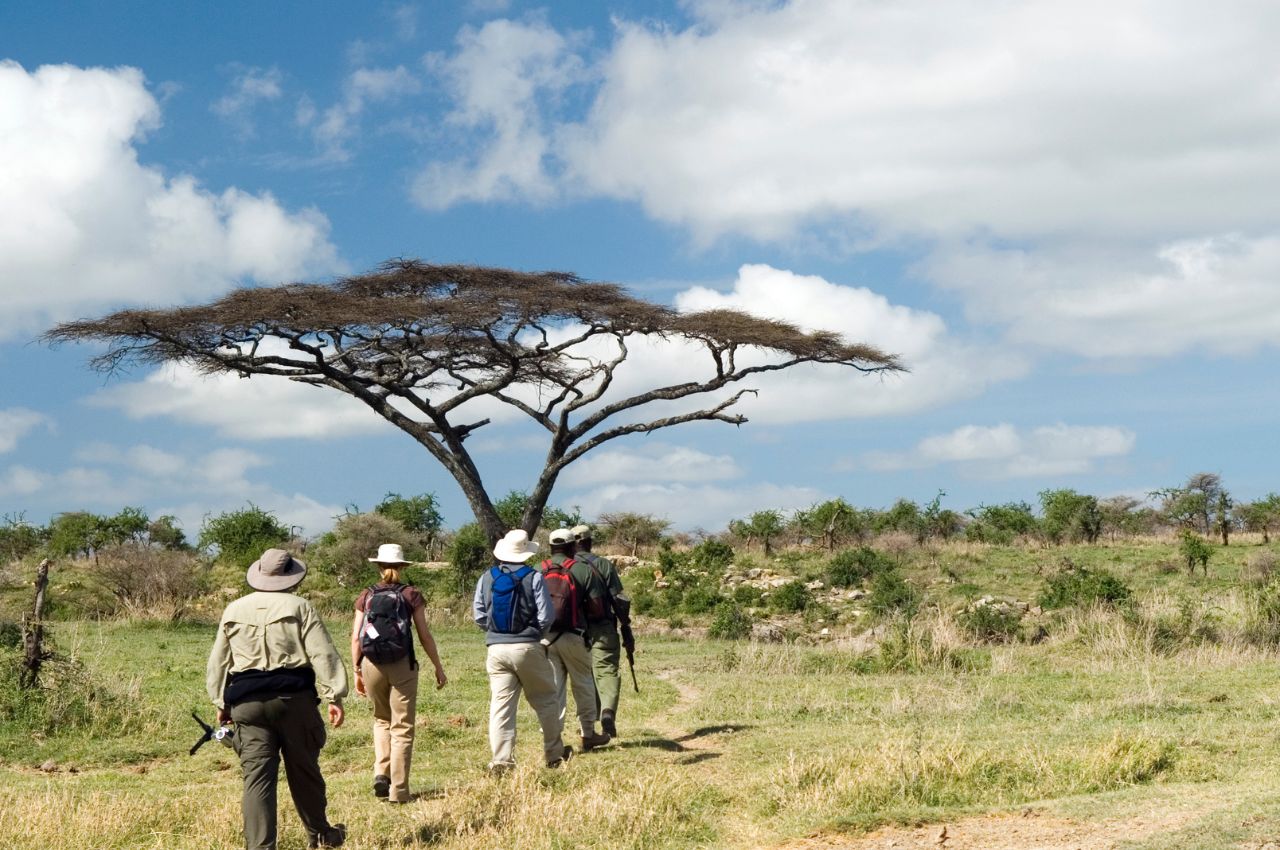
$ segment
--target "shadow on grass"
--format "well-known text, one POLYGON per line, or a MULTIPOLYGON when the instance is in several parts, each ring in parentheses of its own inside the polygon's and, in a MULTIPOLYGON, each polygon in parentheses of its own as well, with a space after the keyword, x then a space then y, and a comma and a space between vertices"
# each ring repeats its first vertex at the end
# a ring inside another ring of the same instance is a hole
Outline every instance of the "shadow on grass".
MULTIPOLYGON (((637 739, 618 742, 618 747, 624 749, 644 747, 679 753, 687 752, 686 742, 713 735, 739 732, 753 728, 749 725, 725 725, 719 725, 702 727, 676 738, 668 738, 652 735, 637 739)), ((682 759, 676 763, 695 763, 706 758, 682 759)), ((720 754, 708 754, 713 758, 720 754)))

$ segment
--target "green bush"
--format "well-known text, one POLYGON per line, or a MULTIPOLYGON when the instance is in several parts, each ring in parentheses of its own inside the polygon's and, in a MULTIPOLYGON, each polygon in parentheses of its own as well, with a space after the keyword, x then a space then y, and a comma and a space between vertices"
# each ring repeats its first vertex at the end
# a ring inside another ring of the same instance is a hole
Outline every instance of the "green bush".
POLYGON ((801 581, 792 581, 775 589, 770 596, 770 603, 775 609, 785 612, 801 612, 812 602, 812 595, 808 588, 801 581))
POLYGON ((0 648, 0 725, 11 726, 36 735, 85 734, 97 736, 121 735, 136 732, 143 724, 146 712, 139 710, 137 693, 128 693, 115 682, 100 681, 76 661, 59 656, 48 659, 40 670, 40 687, 26 689, 19 687, 23 656, 20 651, 0 648))
POLYGON ((470 523, 463 526, 457 530, 449 548, 448 555, 455 593, 466 594, 473 592, 480 574, 487 568, 493 565, 493 557, 488 536, 478 523, 470 523))
POLYGON ((1018 635, 1021 625, 1021 611, 1013 606, 985 604, 975 606, 961 612, 956 618, 957 622, 966 633, 976 640, 988 643, 1002 643, 1012 640, 1018 635))
POLYGON ((724 599, 718 591, 702 585, 697 585, 685 591, 682 596, 681 607, 685 613, 697 615, 709 612, 716 608, 724 599))
POLYGON ((704 570, 721 570, 733 563, 735 555, 731 546, 715 539, 708 539, 694 547, 690 553, 690 562, 694 567, 704 570))
POLYGON ((758 606, 762 604, 763 598, 763 591, 759 588, 752 585, 742 584, 735 588, 732 595, 733 602, 745 606, 758 606))
POLYGON ((282 546, 290 540, 290 529, 280 523, 272 513, 250 504, 248 508, 225 513, 206 519, 199 536, 199 546, 203 549, 217 549, 217 561, 230 565, 246 567, 260 556, 265 549, 282 546))
POLYGON ((1274 581, 1264 586, 1256 589, 1248 595, 1248 606, 1244 631, 1245 638, 1250 642, 1258 645, 1270 647, 1280 646, 1280 582, 1274 581))
POLYGON ((1075 606, 1086 606, 1098 604, 1122 605, 1130 601, 1132 594, 1131 589, 1119 578, 1104 569, 1070 566, 1050 576, 1047 580, 1046 587, 1039 597, 1039 604, 1047 610, 1075 606))
POLYGON ((827 570, 828 583, 836 587, 854 587, 877 574, 893 570, 895 566, 891 559, 874 549, 865 546, 855 549, 841 551, 833 556, 827 570))
POLYGON ((751 632, 751 619, 741 606, 728 602, 721 602, 716 608, 708 632, 708 637, 730 640, 738 640, 749 636, 751 632))
POLYGON ((868 608, 877 615, 884 616, 900 613, 913 616, 919 606, 920 596, 915 587, 905 580, 897 570, 891 570, 874 575, 867 599, 868 608))

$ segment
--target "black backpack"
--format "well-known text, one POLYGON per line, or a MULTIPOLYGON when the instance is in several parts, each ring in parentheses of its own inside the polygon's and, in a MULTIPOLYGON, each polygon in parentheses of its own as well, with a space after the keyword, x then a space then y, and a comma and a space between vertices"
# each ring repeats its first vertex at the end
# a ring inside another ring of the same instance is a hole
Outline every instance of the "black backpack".
POLYGON ((364 610, 364 619, 360 633, 361 654, 374 663, 386 663, 398 661, 406 657, 413 659, 412 613, 402 593, 404 585, 370 587, 364 610))

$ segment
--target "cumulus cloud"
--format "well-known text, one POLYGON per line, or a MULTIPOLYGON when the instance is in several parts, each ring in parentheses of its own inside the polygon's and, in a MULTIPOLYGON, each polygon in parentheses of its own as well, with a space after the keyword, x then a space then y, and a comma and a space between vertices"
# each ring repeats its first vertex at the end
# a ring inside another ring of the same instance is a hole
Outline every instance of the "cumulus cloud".
POLYGON ((235 127, 240 136, 249 137, 255 133, 250 113, 259 102, 281 99, 283 93, 282 82, 284 77, 278 68, 259 68, 253 67, 238 69, 229 91, 210 105, 212 112, 235 127))
POLYGON ((1025 431, 1004 423, 994 426, 967 425, 948 433, 926 437, 907 453, 867 453, 860 464, 865 468, 881 471, 932 467, 947 464, 955 465, 959 471, 976 477, 993 478, 1013 478, 1079 474, 1094 471, 1099 460, 1126 456, 1136 444, 1136 435, 1127 429, 1115 426, 1071 426, 1064 424, 1038 427, 1025 431))
POLYGON ((21 439, 32 430, 42 424, 46 425, 50 424, 48 418, 41 414, 25 408, 8 408, 0 411, 0 455, 14 450, 21 439))
POLYGON ((689 530, 700 528, 715 530, 725 527, 731 519, 743 517, 767 507, 784 511, 790 511, 810 506, 826 498, 823 493, 813 488, 762 483, 724 487, 683 483, 614 483, 583 491, 572 491, 560 501, 566 504, 590 505, 595 514, 623 511, 651 514, 670 521, 677 530, 689 530))
POLYGON ((619 21, 608 49, 593 55, 544 26, 495 21, 461 39, 454 53, 437 61, 453 95, 459 129, 490 128, 489 137, 458 134, 476 153, 458 160, 439 155, 418 181, 418 202, 433 208, 474 201, 602 197, 637 203, 654 219, 682 226, 701 244, 730 233, 780 242, 814 230, 858 249, 904 243, 928 254, 923 276, 963 294, 970 315, 1007 327, 1010 339, 1093 356, 1167 356, 1193 346, 1228 353, 1274 344, 1273 309, 1280 202, 1280 113, 1271 81, 1280 71, 1273 44, 1280 33, 1280 10, 1251 2, 1225 13, 1191 0, 1061 3, 1045 0, 940 6, 927 0, 792 0, 768 3, 699 0, 683 4, 691 22, 619 21), (494 62, 502 36, 518 34, 540 49, 512 52, 543 69, 585 67, 573 77, 593 84, 584 107, 564 115, 566 75, 528 73, 518 88, 494 86, 511 69, 494 62), (505 91, 500 99, 479 99, 476 92, 505 91))
POLYGON ((567 469, 561 480, 568 487, 582 487, 619 482, 705 482, 738 478, 744 473, 734 459, 727 455, 712 455, 690 448, 661 443, 639 447, 595 451, 567 469))
POLYGON ((160 122, 160 109, 136 69, 84 69, 68 66, 45 66, 31 72, 8 60, 0 63, 0 157, 5 163, 5 179, 0 182, 0 291, 7 307, 0 319, 0 337, 41 330, 54 321, 129 303, 186 301, 219 293, 246 279, 271 281, 331 272, 339 267, 327 220, 315 210, 287 211, 269 194, 254 194, 233 187, 214 194, 188 175, 167 176, 157 168, 141 166, 135 145, 160 122))
POLYGON ((177 453, 145 444, 122 446, 109 443, 94 443, 81 447, 75 454, 76 464, 61 471, 36 470, 22 465, 11 466, 0 475, 0 487, 11 493, 27 497, 50 496, 65 508, 65 493, 74 492, 80 506, 115 511, 123 504, 145 505, 153 516, 175 515, 190 537, 198 531, 206 515, 241 509, 250 502, 275 514, 282 523, 301 526, 308 535, 325 531, 342 512, 342 505, 325 504, 306 494, 279 491, 273 484, 257 479, 256 474, 272 465, 270 458, 242 448, 219 448, 193 455, 177 453))
POLYGON ((457 147, 476 150, 472 154, 435 160, 414 181, 413 196, 425 209, 444 209, 461 202, 505 200, 514 198, 546 200, 556 193, 547 165, 551 144, 549 119, 540 111, 581 77, 583 62, 572 50, 576 39, 564 36, 543 21, 517 22, 503 19, 486 23, 479 28, 465 27, 458 36, 457 50, 453 55, 429 54, 426 68, 440 80, 453 101, 453 107, 445 122, 461 134, 475 137, 457 147))
POLYGON ((334 161, 346 161, 351 157, 350 146, 358 137, 360 130, 359 122, 369 104, 388 102, 420 90, 421 83, 404 65, 391 68, 358 68, 349 75, 344 83, 342 98, 336 103, 320 112, 309 98, 301 100, 295 113, 298 123, 310 127, 313 137, 321 149, 323 158, 334 161))

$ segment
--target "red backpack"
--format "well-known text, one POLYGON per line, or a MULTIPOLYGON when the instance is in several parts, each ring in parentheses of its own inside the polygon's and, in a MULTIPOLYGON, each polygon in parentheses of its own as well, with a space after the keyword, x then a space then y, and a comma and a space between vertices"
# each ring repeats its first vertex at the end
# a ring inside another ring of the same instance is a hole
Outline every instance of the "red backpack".
POLYGON ((543 561, 542 566, 544 582, 552 601, 554 616, 549 632, 580 631, 584 628, 582 609, 578 584, 569 571, 575 562, 571 558, 558 565, 548 559, 543 561))

